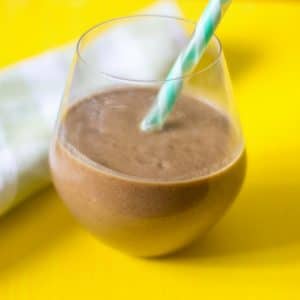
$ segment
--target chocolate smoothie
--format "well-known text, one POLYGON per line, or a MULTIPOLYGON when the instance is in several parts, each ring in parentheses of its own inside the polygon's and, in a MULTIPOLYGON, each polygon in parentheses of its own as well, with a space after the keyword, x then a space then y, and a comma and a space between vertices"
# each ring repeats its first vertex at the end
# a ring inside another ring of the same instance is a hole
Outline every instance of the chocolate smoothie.
POLYGON ((50 161, 55 185, 65 203, 78 218, 103 240, 115 247, 135 255, 144 256, 162 255, 182 247, 199 235, 205 233, 209 227, 217 221, 238 193, 243 180, 245 168, 245 159, 243 143, 237 131, 225 113, 219 108, 203 100, 187 95, 181 95, 163 130, 159 132, 146 133, 139 130, 139 124, 158 92, 155 88, 133 88, 118 88, 90 96, 79 101, 67 111, 51 149, 50 161))

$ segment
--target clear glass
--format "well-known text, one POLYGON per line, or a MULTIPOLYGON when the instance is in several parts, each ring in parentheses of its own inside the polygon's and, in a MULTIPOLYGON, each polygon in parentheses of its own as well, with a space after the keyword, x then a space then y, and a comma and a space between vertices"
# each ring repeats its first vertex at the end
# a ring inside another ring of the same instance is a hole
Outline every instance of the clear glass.
MULTIPOLYGON (((124 109, 132 112, 139 108, 142 98, 137 92, 143 89, 157 91, 164 84, 167 72, 180 52, 187 43, 195 28, 195 22, 173 17, 144 15, 118 18, 100 24, 87 31, 79 40, 58 117, 50 152, 50 165, 54 183, 58 192, 75 217, 98 237, 113 247, 136 256, 159 256, 178 250, 205 233, 213 225, 217 222, 238 194, 245 174, 245 148, 237 113, 233 101, 230 79, 219 40, 213 37, 201 61, 195 70, 181 78, 171 78, 174 82, 183 80, 182 95, 196 99, 201 99, 202 106, 208 113, 196 119, 192 135, 180 136, 180 128, 192 118, 190 111, 179 121, 179 125, 171 127, 168 121, 161 133, 138 133, 138 121, 132 132, 126 129, 134 121, 117 114, 114 120, 101 116, 106 115, 106 110, 124 109), (211 133, 217 125, 221 131, 231 132, 224 142, 219 141, 211 133), (171 170, 164 178, 161 174, 169 167, 158 158, 166 152, 171 160, 171 170), (126 172, 126 168, 136 155, 135 151, 140 151, 137 169, 126 172), (204 156, 201 146, 195 146, 200 140, 212 148, 204 156), (114 127, 115 137, 112 133, 106 140, 104 137, 110 127, 114 127), (168 149, 156 149, 156 144, 166 142, 168 149), (180 168, 195 170, 189 175, 179 172, 180 168), (118 106, 111 98, 114 91, 118 93, 118 106), (127 96, 133 105, 121 105, 127 96), (210 130, 206 132, 197 127, 198 122, 210 130), (179 155, 184 149, 191 151, 189 155, 179 155), (118 163, 122 166, 122 170, 110 166, 118 163), (129 145, 136 143, 138 138, 138 144, 128 150, 129 145), (155 162, 155 166, 147 164, 150 159, 155 162), (225 156, 219 159, 218 154, 227 152, 225 156), (106 100, 97 105, 99 97, 106 100), (216 162, 213 167, 208 164, 210 160, 216 162), (184 166, 186 159, 191 166, 184 166), (182 139, 183 144, 174 141, 182 139), (115 143, 121 147, 115 150, 115 143), (90 108, 84 110, 84 104, 90 108), (205 170, 200 168, 206 164, 205 170), (210 113, 215 114, 210 119, 210 113), (102 158, 98 160, 100 153, 102 158)), ((178 111, 172 114, 181 115, 178 111)))

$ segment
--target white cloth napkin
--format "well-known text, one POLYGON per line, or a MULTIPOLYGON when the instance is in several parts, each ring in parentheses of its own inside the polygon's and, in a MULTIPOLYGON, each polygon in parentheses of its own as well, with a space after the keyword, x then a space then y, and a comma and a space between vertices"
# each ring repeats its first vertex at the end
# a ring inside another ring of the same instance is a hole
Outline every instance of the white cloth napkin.
MULTIPOLYGON (((64 87, 69 67, 74 51, 74 45, 70 45, 27 60, 5 69, 0 72, 0 216, 21 201, 49 184, 50 178, 48 164, 48 148, 54 123, 64 87)), ((170 34, 170 30, 181 39, 183 32, 178 24, 178 28, 155 27, 147 29, 147 34, 151 33, 164 48, 156 57, 152 56, 148 69, 145 64, 139 65, 138 55, 147 55, 147 48, 139 49, 134 47, 134 42, 131 50, 135 58, 135 68, 142 70, 142 74, 153 78, 154 75, 161 72, 161 61, 172 59, 178 52, 165 36, 170 34)), ((180 16, 179 10, 174 2, 165 1, 154 4, 142 13, 180 16)), ((130 32, 132 26, 126 31, 118 32, 118 41, 121 45, 130 42, 132 38, 138 39, 144 36, 143 29, 139 26, 130 32)), ((122 51, 113 54, 115 62, 122 58, 122 51)), ((131 70, 125 68, 124 77, 131 70)))

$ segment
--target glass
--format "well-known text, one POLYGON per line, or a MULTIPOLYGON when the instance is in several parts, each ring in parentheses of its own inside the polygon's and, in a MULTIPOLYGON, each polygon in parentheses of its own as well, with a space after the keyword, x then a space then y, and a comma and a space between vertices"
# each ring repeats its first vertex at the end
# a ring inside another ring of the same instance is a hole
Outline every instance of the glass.
MULTIPOLYGON (((116 114, 113 120, 103 117, 108 112, 124 108, 134 113, 143 100, 138 91, 157 91, 164 84, 166 75, 172 64, 193 33, 195 26, 194 22, 174 17, 145 15, 119 18, 102 23, 88 30, 79 40, 60 109, 50 151, 50 165, 55 186, 58 192, 75 217, 99 238, 113 247, 133 255, 142 256, 159 256, 178 250, 205 233, 213 225, 217 222, 238 194, 245 174, 245 148, 240 126, 232 95, 230 79, 218 37, 213 37, 201 61, 195 70, 181 78, 172 78, 174 82, 183 80, 182 95, 196 99, 201 99, 201 107, 208 112, 194 122, 193 128, 194 136, 188 133, 189 139, 179 144, 175 142, 176 138, 186 139, 180 135, 180 126, 189 123, 190 115, 184 116, 177 127, 168 122, 161 133, 138 133, 138 121, 134 135, 126 129, 133 121, 121 114, 116 114), (226 139, 220 142, 210 133, 197 128, 198 122, 213 132, 217 129, 226 132, 226 139), (169 168, 155 156, 166 152, 172 159, 171 170, 164 178, 162 174, 169 168), (192 149, 199 139, 212 148, 204 155, 201 147, 192 149), (137 154, 141 156, 133 163, 140 163, 139 167, 130 172, 125 170, 137 154), (157 140, 161 143, 168 142, 167 149, 155 149, 157 140), (106 136, 106 130, 116 126, 116 136, 106 136), (184 172, 179 173, 180 168, 195 170, 188 176, 184 177, 184 172), (119 93, 118 104, 114 103, 112 92, 119 93), (176 159, 180 151, 190 151, 190 155, 184 155, 176 159), (127 151, 128 146, 137 142, 139 138, 139 144, 127 151), (111 166, 117 163, 126 171, 111 166), (132 101, 132 106, 125 106, 125 101, 132 101), (105 157, 99 162, 98 157, 100 153, 105 157), (135 154, 136 149, 143 149, 142 153, 135 154), (117 151, 116 144, 120 145, 121 141, 125 141, 117 151), (189 161, 190 165, 185 167, 184 160, 189 161), (99 97, 104 100, 98 106, 99 97), (161 137, 162 133, 166 136, 165 141, 161 137), (209 167, 201 169, 203 164, 209 167), (152 143, 148 143, 151 135, 152 143), (151 160, 154 164, 146 164, 151 160), (210 160, 215 162, 210 166, 210 160)), ((192 101, 187 98, 177 105, 185 109, 184 101, 192 101)), ((169 116, 177 115, 180 120, 180 111, 174 112, 169 116)), ((191 102, 197 106, 199 102, 191 102)))

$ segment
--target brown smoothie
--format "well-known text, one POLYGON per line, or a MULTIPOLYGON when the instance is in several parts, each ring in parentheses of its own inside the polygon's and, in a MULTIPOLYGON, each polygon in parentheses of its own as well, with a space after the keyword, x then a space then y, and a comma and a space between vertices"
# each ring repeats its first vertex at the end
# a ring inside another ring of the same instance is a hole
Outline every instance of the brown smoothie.
POLYGON ((139 128, 139 124, 157 94, 157 88, 120 88, 93 95, 79 101, 66 112, 51 150, 50 161, 55 185, 62 198, 73 213, 99 237, 113 246, 135 255, 144 256, 162 255, 182 247, 199 235, 205 233, 209 227, 217 221, 237 195, 243 180, 245 169, 245 159, 243 143, 237 131, 225 113, 219 108, 203 100, 187 95, 181 95, 163 130, 159 132, 143 133, 139 128))

